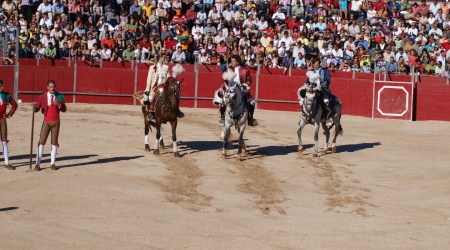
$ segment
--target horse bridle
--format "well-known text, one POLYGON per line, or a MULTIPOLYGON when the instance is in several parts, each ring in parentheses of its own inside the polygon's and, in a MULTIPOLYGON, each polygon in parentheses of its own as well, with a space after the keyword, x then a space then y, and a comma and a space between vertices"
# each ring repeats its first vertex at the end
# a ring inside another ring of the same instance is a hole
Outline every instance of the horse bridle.
POLYGON ((164 101, 163 99, 165 98, 160 98, 160 102, 161 106, 165 111, 169 112, 169 114, 173 112, 177 105, 179 100, 179 91, 180 93, 179 81, 177 81, 174 77, 174 81, 173 83, 171 82, 167 84, 167 90, 169 95, 170 105, 169 107, 166 106, 164 101))
MULTIPOLYGON (((316 99, 317 95, 313 98, 307 98, 307 95, 305 95, 305 97, 303 101, 302 110, 302 114, 306 119, 307 121, 311 123, 312 122, 312 118, 316 113, 318 109, 318 102, 316 99), (311 110, 308 112, 306 109, 307 104, 308 105, 311 106, 311 110)), ((314 93, 314 92, 311 86, 307 90, 308 93, 314 93)))
MULTIPOLYGON (((227 106, 230 107, 231 111, 230 110, 229 115, 231 118, 235 118, 232 111, 239 108, 242 104, 243 106, 244 98, 244 92, 237 84, 232 87, 227 87, 227 88, 224 95, 224 100, 227 106), (235 95, 231 98, 229 98, 229 96, 232 88, 234 93, 237 87, 238 88, 240 92, 242 97, 238 105, 236 105, 236 103, 237 95, 235 95)), ((237 115, 242 117, 246 110, 245 104, 243 113, 237 115)))

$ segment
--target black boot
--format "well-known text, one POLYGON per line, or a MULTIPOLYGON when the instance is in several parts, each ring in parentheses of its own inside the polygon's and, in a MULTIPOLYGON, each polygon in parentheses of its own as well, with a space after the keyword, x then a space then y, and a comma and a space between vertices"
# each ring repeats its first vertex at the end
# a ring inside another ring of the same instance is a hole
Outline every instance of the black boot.
POLYGON ((257 120, 255 118, 254 120, 253 114, 254 116, 255 107, 253 105, 249 104, 248 105, 248 125, 251 126, 257 126, 258 124, 257 120))
POLYGON ((183 112, 180 110, 179 109, 178 118, 183 118, 185 116, 183 112))
POLYGON ((225 114, 226 106, 221 106, 220 109, 221 119, 219 121, 218 125, 222 127, 224 126, 225 114))

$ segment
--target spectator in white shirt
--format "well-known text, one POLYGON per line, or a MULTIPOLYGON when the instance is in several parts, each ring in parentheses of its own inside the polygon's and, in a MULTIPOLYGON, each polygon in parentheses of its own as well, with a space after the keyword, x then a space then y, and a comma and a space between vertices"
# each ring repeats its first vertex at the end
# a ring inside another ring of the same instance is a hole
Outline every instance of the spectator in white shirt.
POLYGON ((282 12, 282 8, 280 7, 278 7, 276 12, 272 15, 272 21, 273 19, 275 23, 284 23, 284 21, 286 18, 285 14, 282 12))

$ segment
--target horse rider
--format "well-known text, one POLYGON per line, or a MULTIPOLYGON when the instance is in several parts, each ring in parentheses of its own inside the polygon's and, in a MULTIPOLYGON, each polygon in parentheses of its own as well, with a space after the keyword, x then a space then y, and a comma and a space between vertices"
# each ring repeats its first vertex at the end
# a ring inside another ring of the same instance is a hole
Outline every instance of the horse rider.
MULTIPOLYGON (((154 110, 152 110, 154 107, 154 103, 153 103, 155 92, 156 87, 160 85, 165 83, 167 79, 170 75, 169 70, 169 66, 165 64, 165 59, 163 55, 158 55, 156 58, 156 64, 149 67, 146 89, 145 90, 143 96, 140 103, 144 106, 149 106, 150 104, 149 111, 149 116, 148 118, 150 122, 155 122, 153 116, 154 110)), ((185 115, 180 111, 178 115, 179 119, 185 115)))
MULTIPOLYGON (((237 55, 233 55, 231 58, 231 62, 229 65, 229 69, 236 73, 236 78, 232 81, 235 82, 240 83, 243 88, 245 96, 245 100, 247 104, 248 110, 248 126, 257 126, 258 124, 257 120, 254 117, 255 105, 256 103, 254 99, 250 94, 249 89, 252 83, 252 79, 251 78, 250 73, 247 67, 241 65, 241 58, 237 55)), ((224 126, 225 114, 226 107, 220 107, 221 118, 219 121, 219 126, 224 126)), ((230 84, 232 83, 227 83, 230 84)))
POLYGON ((318 74, 318 80, 313 81, 308 78, 305 84, 307 88, 308 87, 312 84, 313 88, 315 87, 319 87, 315 85, 320 85, 320 92, 321 90, 322 96, 322 105, 325 108, 327 116, 327 120, 331 118, 334 114, 334 100, 333 96, 329 87, 330 83, 330 75, 328 69, 320 66, 320 60, 317 60, 313 61, 313 68, 309 71, 311 71, 318 74))

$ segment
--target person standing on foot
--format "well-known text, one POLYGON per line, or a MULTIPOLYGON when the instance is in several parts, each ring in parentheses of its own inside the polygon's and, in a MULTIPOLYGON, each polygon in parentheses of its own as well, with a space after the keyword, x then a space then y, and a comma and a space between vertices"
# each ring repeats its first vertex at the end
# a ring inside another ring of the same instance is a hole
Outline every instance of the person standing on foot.
POLYGON ((44 120, 41 128, 40 137, 38 145, 35 169, 37 171, 41 170, 40 164, 43 154, 48 135, 49 135, 51 131, 51 169, 55 170, 59 169, 55 164, 57 149, 59 146, 58 142, 58 138, 60 126, 60 112, 66 112, 66 106, 64 100, 64 96, 56 91, 56 83, 52 80, 47 81, 47 92, 39 96, 38 102, 34 104, 34 112, 41 110, 44 116, 44 120))
POLYGON ((7 123, 6 118, 11 118, 15 112, 18 106, 18 105, 15 100, 11 97, 9 93, 3 91, 4 83, 2 79, 0 79, 0 122, 1 140, 2 144, 5 163, 5 167, 6 169, 15 170, 15 167, 10 164, 9 163, 8 138, 7 140, 7 136, 8 134, 7 127, 7 123), (11 108, 9 112, 5 112, 7 111, 7 107, 10 103, 11 104, 11 108))

